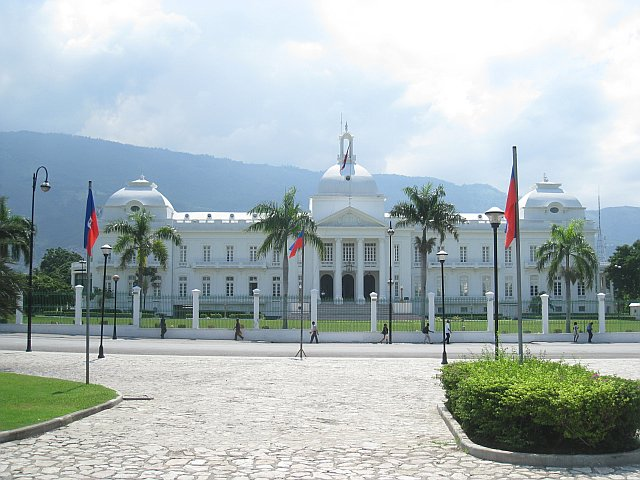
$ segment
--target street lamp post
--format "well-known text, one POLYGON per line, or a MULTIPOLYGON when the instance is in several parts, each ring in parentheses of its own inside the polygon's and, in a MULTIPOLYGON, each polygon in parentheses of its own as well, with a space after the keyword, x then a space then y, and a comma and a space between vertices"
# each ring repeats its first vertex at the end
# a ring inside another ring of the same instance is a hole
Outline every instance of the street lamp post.
POLYGON ((50 190, 51 186, 48 181, 48 171, 45 166, 40 166, 33 175, 32 186, 31 218, 30 229, 29 260, 28 291, 28 311, 27 315, 28 319, 27 324, 27 344, 26 351, 31 353, 32 349, 31 345, 32 329, 33 283, 33 266, 34 244, 34 235, 35 231, 34 220, 34 215, 35 195, 38 172, 43 169, 45 173, 45 179, 40 187, 43 192, 47 192, 50 190))
POLYGON ((389 226, 387 233, 389 236, 389 281, 388 279, 389 287, 389 299, 388 312, 389 334, 389 344, 392 344, 392 314, 393 306, 392 287, 393 283, 392 274, 392 238, 395 232, 390 221, 389 226))
POLYGON ((112 248, 110 245, 106 244, 101 247, 101 250, 104 256, 104 261, 103 282, 102 291, 101 314, 100 344, 98 358, 104 358, 103 341, 104 319, 105 302, 106 290, 106 279, 107 261, 108 257, 111 252, 112 248))
POLYGON ((442 249, 436 254, 441 266, 441 287, 442 309, 442 325, 443 347, 443 351, 441 364, 447 364, 446 341, 446 337, 445 332, 446 328, 445 317, 445 292, 444 269, 444 264, 447 257, 448 253, 442 249))
POLYGON ((115 274, 111 277, 114 282, 114 315, 113 328, 112 339, 117 339, 117 333, 116 329, 117 323, 117 288, 118 280, 120 279, 119 275, 115 274))
POLYGON ((493 260, 494 280, 494 328, 495 357, 497 360, 499 352, 498 337, 499 332, 498 307, 498 274, 497 251, 497 230, 504 215, 504 211, 497 207, 493 207, 484 213, 488 218, 493 230, 493 240, 494 256, 493 260))

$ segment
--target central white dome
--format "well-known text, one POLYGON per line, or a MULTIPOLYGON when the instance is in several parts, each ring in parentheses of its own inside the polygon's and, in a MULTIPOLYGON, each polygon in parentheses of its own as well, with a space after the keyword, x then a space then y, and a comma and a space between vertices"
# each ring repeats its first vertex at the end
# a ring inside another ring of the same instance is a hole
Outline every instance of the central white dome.
POLYGON ((349 180, 340 173, 340 165, 336 164, 326 170, 319 183, 318 192, 321 195, 332 195, 363 196, 378 195, 377 185, 372 175, 362 166, 358 164, 353 164, 353 175, 351 175, 349 180))

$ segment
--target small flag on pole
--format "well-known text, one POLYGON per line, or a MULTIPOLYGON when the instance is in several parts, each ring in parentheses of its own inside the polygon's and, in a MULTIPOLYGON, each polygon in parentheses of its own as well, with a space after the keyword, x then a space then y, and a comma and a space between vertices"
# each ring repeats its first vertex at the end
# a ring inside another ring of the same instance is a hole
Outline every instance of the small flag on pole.
POLYGON ((512 170, 505 209, 505 218, 507 223, 505 243, 505 248, 508 248, 513 240, 516 236, 516 217, 518 214, 518 205, 515 173, 512 166, 512 170))
POLYGON ((298 250, 302 248, 304 245, 304 230, 302 230, 298 235, 296 239, 293 244, 289 247, 290 255, 289 253, 289 258, 293 258, 296 254, 298 250))
POLYGON ((95 207, 91 187, 91 183, 90 181, 86 209, 84 235, 84 247, 87 251, 87 256, 92 256, 92 248, 99 234, 99 229, 95 207))
POLYGON ((341 172, 345 169, 349 156, 349 152, 351 144, 349 142, 349 146, 348 144, 347 149, 342 163, 340 168, 340 172, 341 172))

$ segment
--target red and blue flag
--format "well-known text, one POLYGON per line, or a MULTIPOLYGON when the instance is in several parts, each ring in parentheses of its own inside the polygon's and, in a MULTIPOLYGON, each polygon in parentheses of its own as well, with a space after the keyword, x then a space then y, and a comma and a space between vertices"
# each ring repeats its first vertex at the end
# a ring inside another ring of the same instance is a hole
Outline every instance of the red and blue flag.
POLYGON ((289 253, 289 258, 290 258, 294 257, 299 249, 303 248, 304 244, 304 230, 302 230, 298 235, 296 239, 293 244, 289 247, 290 255, 289 253))
POLYGON ((516 190, 516 179, 514 170, 512 166, 512 170, 505 209, 505 218, 507 222, 505 244, 505 248, 508 248, 513 240, 516 236, 516 215, 518 215, 518 204, 516 190))
POLYGON ((87 251, 87 256, 92 256, 92 248, 98 237, 99 233, 99 229, 96 212, 91 186, 89 186, 88 198, 87 199, 85 220, 84 237, 84 247, 87 251))

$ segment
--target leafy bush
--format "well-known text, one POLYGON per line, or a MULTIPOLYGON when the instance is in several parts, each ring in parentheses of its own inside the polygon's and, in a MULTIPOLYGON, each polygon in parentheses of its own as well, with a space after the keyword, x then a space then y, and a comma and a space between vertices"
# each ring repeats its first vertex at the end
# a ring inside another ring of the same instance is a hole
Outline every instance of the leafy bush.
POLYGON ((542 453, 599 453, 627 451, 638 447, 637 431, 640 427, 640 382, 609 376, 601 376, 581 366, 530 358, 519 364, 517 360, 501 354, 498 360, 483 359, 471 362, 459 362, 445 365, 442 370, 441 382, 445 390, 447 408, 474 442, 491 447, 514 451, 542 453))

